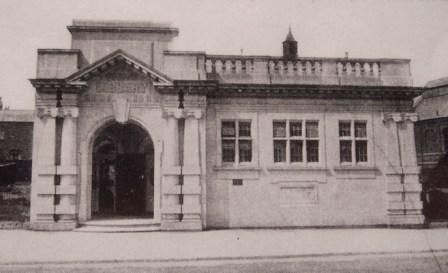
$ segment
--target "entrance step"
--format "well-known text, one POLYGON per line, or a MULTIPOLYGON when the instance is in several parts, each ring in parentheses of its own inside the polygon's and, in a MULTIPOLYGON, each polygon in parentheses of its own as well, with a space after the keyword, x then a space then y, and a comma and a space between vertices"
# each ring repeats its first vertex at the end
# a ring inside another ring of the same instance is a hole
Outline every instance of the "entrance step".
POLYGON ((448 228, 448 220, 440 220, 438 221, 431 221, 428 223, 428 227, 431 228, 448 228))
POLYGON ((80 232, 88 232, 109 233, 132 232, 152 232, 161 230, 160 226, 160 222, 153 219, 111 219, 107 220, 93 220, 82 224, 77 228, 73 231, 80 232))

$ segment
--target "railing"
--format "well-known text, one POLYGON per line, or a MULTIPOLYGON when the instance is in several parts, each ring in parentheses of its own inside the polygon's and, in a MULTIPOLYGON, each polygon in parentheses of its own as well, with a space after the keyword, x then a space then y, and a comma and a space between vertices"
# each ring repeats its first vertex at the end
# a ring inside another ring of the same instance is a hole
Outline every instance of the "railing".
POLYGON ((269 72, 273 74, 292 75, 299 75, 303 76, 312 75, 318 75, 322 74, 323 70, 322 63, 320 60, 306 60, 286 61, 276 59, 278 60, 269 60, 268 63, 269 68, 269 72))
POLYGON ((233 73, 250 73, 254 71, 254 58, 244 58, 238 59, 233 57, 228 59, 220 58, 207 58, 206 63, 206 72, 209 73, 215 72, 218 73, 227 73, 225 72, 233 73))
POLYGON ((323 58, 319 59, 311 58, 303 58, 295 60, 286 60, 279 57, 255 56, 237 56, 207 55, 205 65, 205 70, 207 73, 230 74, 243 74, 260 73, 286 75, 311 76, 320 76, 324 74, 328 76, 344 77, 346 76, 353 77, 381 78, 381 61, 369 59, 357 59, 323 58))
POLYGON ((367 76, 368 77, 380 77, 381 73, 381 63, 377 61, 352 61, 348 60, 346 61, 337 61, 336 67, 337 67, 336 71, 337 75, 351 75, 359 77, 367 76))

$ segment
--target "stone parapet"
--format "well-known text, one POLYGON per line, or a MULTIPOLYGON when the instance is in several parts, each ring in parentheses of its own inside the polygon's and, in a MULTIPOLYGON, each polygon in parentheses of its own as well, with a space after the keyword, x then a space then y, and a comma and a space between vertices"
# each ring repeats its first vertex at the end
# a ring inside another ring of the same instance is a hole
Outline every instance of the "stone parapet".
POLYGON ((404 59, 371 59, 349 58, 325 58, 303 57, 292 59, 286 59, 281 57, 269 56, 247 56, 225 55, 206 55, 205 66, 205 70, 209 78, 220 78, 223 82, 234 83, 282 83, 305 84, 326 84, 391 86, 395 85, 406 86, 412 86, 410 74, 410 60, 404 59))

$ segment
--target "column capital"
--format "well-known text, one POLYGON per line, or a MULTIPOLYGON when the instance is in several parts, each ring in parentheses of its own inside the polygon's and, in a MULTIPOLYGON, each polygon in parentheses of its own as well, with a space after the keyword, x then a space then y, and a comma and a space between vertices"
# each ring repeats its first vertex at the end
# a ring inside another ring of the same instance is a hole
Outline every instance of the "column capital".
POLYGON ((63 107, 59 108, 55 107, 43 107, 37 109, 36 113, 39 118, 49 118, 64 117, 69 116, 73 118, 77 118, 79 115, 79 109, 76 107, 63 107))
POLYGON ((416 122, 418 119, 418 115, 415 113, 383 113, 383 122, 385 123, 389 122, 393 122, 397 123, 409 121, 412 122, 416 122))
POLYGON ((169 111, 164 111, 163 115, 166 117, 174 117, 175 119, 179 119, 183 118, 186 119, 188 118, 201 119, 203 115, 201 110, 190 110, 180 109, 177 109, 169 111))

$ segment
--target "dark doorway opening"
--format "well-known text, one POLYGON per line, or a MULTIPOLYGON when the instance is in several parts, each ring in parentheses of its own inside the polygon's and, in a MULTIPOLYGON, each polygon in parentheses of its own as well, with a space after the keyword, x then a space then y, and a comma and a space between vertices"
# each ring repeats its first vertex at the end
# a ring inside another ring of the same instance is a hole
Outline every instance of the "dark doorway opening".
POLYGON ((138 126, 130 123, 124 125, 115 123, 102 130, 95 140, 93 151, 92 182, 92 214, 93 218, 152 218, 154 205, 154 179, 153 175, 154 165, 154 152, 152 140, 145 130, 138 126))
POLYGON ((432 169, 428 170, 424 170, 424 174, 426 174, 426 180, 423 184, 425 194, 424 203, 424 214, 429 221, 448 221, 448 154, 445 154, 439 161, 436 167, 432 169))

